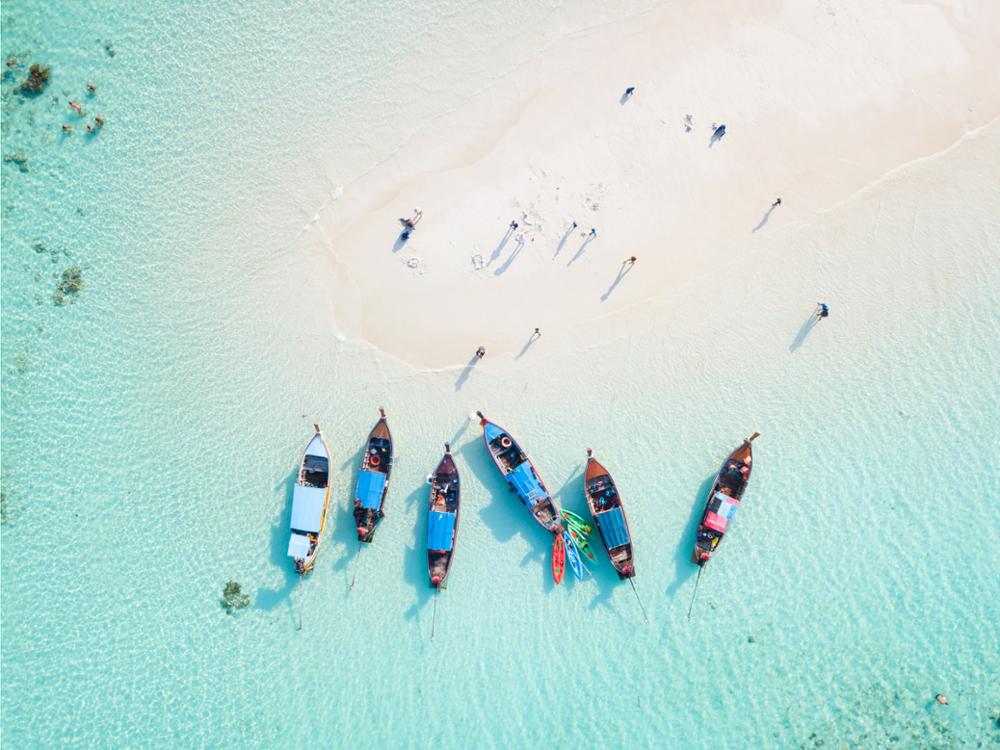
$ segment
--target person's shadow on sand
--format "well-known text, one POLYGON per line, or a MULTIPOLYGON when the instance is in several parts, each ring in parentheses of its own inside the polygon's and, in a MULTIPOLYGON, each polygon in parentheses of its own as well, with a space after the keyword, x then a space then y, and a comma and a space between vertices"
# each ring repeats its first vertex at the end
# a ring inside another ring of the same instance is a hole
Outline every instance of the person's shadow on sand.
POLYGON ((768 223, 770 216, 777 206, 773 204, 765 213, 760 221, 751 231, 754 233, 758 232, 761 229, 768 223))
POLYGON ((586 238, 577 251, 567 264, 567 268, 575 262, 583 255, 587 247, 591 241, 593 241, 594 237, 595 236, 591 235, 586 238))
POLYGON ((478 355, 474 354, 468 363, 464 367, 461 373, 455 383, 454 388, 456 392, 460 390, 470 376, 473 369, 480 360, 478 355))
POLYGON ((514 250, 503 264, 494 271, 494 276, 499 276, 506 272, 509 269, 513 262, 520 253, 524 245, 524 242, 519 242, 514 250))
POLYGON ((488 266, 498 260, 506 245, 509 241, 515 231, 513 227, 509 227, 496 247, 485 265, 488 266))
POLYGON ((817 316, 814 311, 802 325, 797 335, 789 347, 789 351, 793 353, 803 345, 806 339, 809 334, 819 321, 817 316))
POLYGON ((517 360, 524 356, 528 350, 533 344, 536 341, 540 338, 540 335, 535 335, 537 334, 533 333, 532 334, 515 357, 515 360, 517 360))
POLYGON ((606 301, 611 295, 627 274, 634 266, 625 261, 620 268, 616 277, 606 291, 600 298, 602 302, 606 301))
POLYGON ((558 256, 566 242, 575 229, 575 225, 568 228, 558 243, 553 257, 554 258, 558 257, 558 256))

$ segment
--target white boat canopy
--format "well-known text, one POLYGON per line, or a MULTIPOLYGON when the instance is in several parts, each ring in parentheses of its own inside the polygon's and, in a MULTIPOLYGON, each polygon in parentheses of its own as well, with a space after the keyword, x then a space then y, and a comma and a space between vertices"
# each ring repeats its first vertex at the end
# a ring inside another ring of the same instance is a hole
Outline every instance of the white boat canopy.
POLYGON ((291 522, 291 528, 301 531, 319 533, 328 488, 322 487, 310 487, 295 485, 293 495, 291 522))
POLYGON ((308 539, 305 535, 294 533, 291 536, 288 548, 288 555, 295 558, 301 559, 307 557, 309 552, 310 544, 308 539))

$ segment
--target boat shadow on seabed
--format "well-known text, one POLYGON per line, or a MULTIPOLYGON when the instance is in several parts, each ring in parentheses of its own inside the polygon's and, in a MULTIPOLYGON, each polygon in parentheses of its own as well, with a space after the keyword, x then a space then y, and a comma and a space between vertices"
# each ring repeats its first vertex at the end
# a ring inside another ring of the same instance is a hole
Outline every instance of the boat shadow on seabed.
POLYGON ((255 608, 271 611, 284 602, 288 605, 290 614, 294 615, 292 602, 290 596, 300 577, 294 570, 292 562, 287 553, 290 531, 291 499, 299 469, 295 469, 275 486, 275 491, 281 492, 283 499, 282 509, 270 533, 270 562, 282 572, 283 583, 275 588, 260 588, 255 597, 255 608))
POLYGON ((676 568, 675 578, 666 591, 666 595, 672 598, 684 583, 698 571, 698 566, 690 561, 697 536, 697 527, 706 504, 707 496, 715 481, 716 473, 712 472, 700 485, 696 495, 688 521, 684 526, 674 556, 676 568))
POLYGON ((403 567, 405 581, 414 587, 416 600, 404 613, 407 621, 419 616, 435 592, 431 586, 428 573, 426 544, 427 538, 427 507, 429 495, 428 484, 423 484, 416 489, 406 498, 405 505, 408 510, 416 505, 417 511, 417 522, 412 524, 413 532, 412 545, 403 548, 403 567))
POLYGON ((333 526, 329 532, 330 537, 329 542, 333 548, 340 550, 340 555, 334 562, 331 569, 336 572, 346 570, 351 560, 355 558, 359 551, 357 542, 356 525, 353 513, 355 492, 362 455, 366 445, 360 444, 356 452, 338 466, 341 471, 351 468, 349 483, 345 491, 341 484, 332 483, 330 506, 328 510, 327 527, 333 526), (347 494, 346 503, 344 498, 347 494))

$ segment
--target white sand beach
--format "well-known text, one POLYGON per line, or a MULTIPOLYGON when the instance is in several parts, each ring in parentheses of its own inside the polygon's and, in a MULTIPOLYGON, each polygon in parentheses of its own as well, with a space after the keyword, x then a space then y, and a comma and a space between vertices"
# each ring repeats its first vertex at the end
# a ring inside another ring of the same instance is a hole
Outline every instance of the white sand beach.
MULTIPOLYGON (((981 2, 946 8, 913 4, 732 2, 668 7, 562 39, 426 128, 399 152, 355 182, 300 240, 317 258, 306 268, 330 294, 330 323, 347 339, 362 340, 414 366, 437 368, 463 363, 482 344, 491 356, 521 351, 535 327, 541 328, 545 347, 557 346, 567 331, 677 287, 719 264, 768 264, 785 227, 802 225, 902 164, 939 151, 1000 115, 996 68, 1000 8, 981 2), (399 242, 400 221, 419 205, 425 215, 408 242, 399 242), (714 124, 726 124, 726 136, 712 143, 714 124), (622 100, 626 86, 637 86, 631 99, 622 100), (622 265, 629 256, 638 258, 633 268, 622 265)), ((719 293, 711 272, 704 280, 706 291, 719 293)))

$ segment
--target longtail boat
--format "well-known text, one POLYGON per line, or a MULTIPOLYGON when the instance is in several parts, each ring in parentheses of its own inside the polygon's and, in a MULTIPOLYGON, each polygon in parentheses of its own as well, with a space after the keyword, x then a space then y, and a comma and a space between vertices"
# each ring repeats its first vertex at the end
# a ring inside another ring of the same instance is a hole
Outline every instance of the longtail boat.
POLYGON ((537 523, 554 535, 553 554, 553 577, 557 584, 561 582, 565 561, 565 550, 562 538, 563 526, 558 506, 542 481, 530 459, 508 431, 487 419, 481 411, 477 411, 484 433, 484 441, 491 457, 512 490, 517 493, 522 502, 528 509, 537 523))
POLYGON ((607 469, 592 456, 592 449, 587 449, 588 457, 584 475, 584 484, 585 494, 589 509, 611 562, 621 581, 635 576, 633 545, 629 527, 619 493, 613 479, 607 469))
POLYGON ((522 502, 530 511, 534 519, 550 533, 562 535, 562 526, 559 511, 554 500, 545 486, 531 461, 511 435, 503 428, 487 419, 482 412, 478 412, 484 432, 484 441, 495 464, 511 487, 518 495, 522 502))
POLYGON ((450 445, 445 442, 445 453, 431 479, 427 536, 427 557, 428 571, 432 587, 439 589, 443 588, 451 566, 459 519, 460 505, 460 482, 459 473, 450 451, 450 445))
POLYGON ((753 466, 752 461, 752 442, 759 436, 760 432, 754 432, 724 460, 710 490, 702 517, 697 529, 697 537, 691 561, 700 567, 705 565, 713 555, 726 532, 728 524, 734 516, 750 478, 753 466))
POLYGON ((383 508, 389 484, 393 457, 393 444, 384 409, 379 407, 380 418, 369 434, 362 458, 356 489, 354 504, 354 514, 358 542, 371 543, 378 524, 384 516, 383 508))
POLYGON ((318 424, 314 424, 315 433, 306 448, 300 462, 296 481, 293 491, 291 519, 290 525, 291 531, 287 554, 293 558, 296 572, 300 574, 309 573, 313 568, 326 518, 330 489, 330 453, 318 424))

